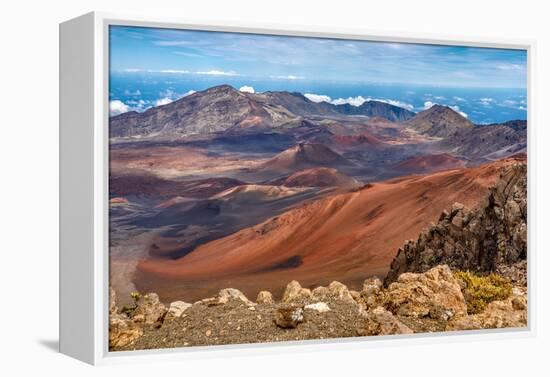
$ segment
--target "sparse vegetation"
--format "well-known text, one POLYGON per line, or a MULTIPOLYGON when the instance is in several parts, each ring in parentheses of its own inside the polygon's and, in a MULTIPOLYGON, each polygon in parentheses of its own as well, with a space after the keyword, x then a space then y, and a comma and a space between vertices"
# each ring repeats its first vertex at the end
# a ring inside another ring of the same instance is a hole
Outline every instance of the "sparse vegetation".
POLYGON ((130 297, 132 298, 134 302, 133 305, 125 305, 121 308, 121 312, 131 318, 138 305, 138 303, 142 296, 139 292, 135 291, 130 293, 130 297))
POLYGON ((479 313, 484 310, 488 303, 497 300, 503 300, 509 297, 512 292, 512 283, 507 279, 499 275, 494 273, 484 276, 480 276, 468 271, 457 271, 454 276, 463 283, 463 293, 467 306, 468 314, 474 314, 479 313))

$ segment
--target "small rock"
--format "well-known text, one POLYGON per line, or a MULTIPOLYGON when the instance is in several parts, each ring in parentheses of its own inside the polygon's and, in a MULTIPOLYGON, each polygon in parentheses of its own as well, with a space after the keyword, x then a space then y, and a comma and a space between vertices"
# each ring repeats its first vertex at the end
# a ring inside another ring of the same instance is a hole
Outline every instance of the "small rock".
POLYGON ((208 338, 212 333, 212 331, 211 330, 207 330, 205 334, 208 338))
POLYGON ((299 323, 303 322, 303 311, 302 307, 294 305, 285 305, 278 308, 275 312, 275 318, 274 320, 277 326, 284 328, 295 328, 299 323))
POLYGON ((354 299, 347 287, 343 284, 334 280, 328 287, 319 287, 315 288, 312 292, 312 297, 317 300, 329 301, 336 300, 342 301, 350 303, 355 303, 354 299))
POLYGON ((282 302, 286 303, 295 302, 300 302, 311 298, 311 291, 306 288, 302 288, 298 281, 294 280, 288 284, 283 295, 282 302))
POLYGON ((218 301, 220 304, 224 304, 228 302, 230 300, 240 300, 244 303, 248 305, 253 305, 253 304, 240 290, 232 288, 225 288, 227 289, 222 289, 218 294, 218 301))
POLYGON ((305 306, 304 309, 307 310, 312 310, 321 313, 327 312, 331 310, 329 306, 324 302, 318 302, 316 303, 310 304, 305 306))
POLYGON ((383 304, 385 297, 383 290, 383 284, 380 279, 376 278, 371 278, 364 281, 363 286, 361 293, 361 303, 367 308, 375 308, 383 304))
POLYGON ((165 305, 160 302, 159 297, 156 293, 149 293, 140 298, 135 309, 133 317, 136 322, 141 321, 146 324, 151 325, 160 322, 162 322, 167 311, 165 305))
POLYGON ((511 301, 513 309, 516 310, 524 310, 527 308, 527 304, 525 298, 526 297, 514 297, 511 301))
POLYGON ((166 314, 165 319, 165 320, 177 318, 180 318, 186 310, 192 306, 191 304, 183 302, 184 301, 176 301, 171 303, 166 314))
POLYGON ((411 329, 399 321, 393 314, 380 306, 368 312, 365 316, 365 320, 357 330, 357 334, 361 336, 382 335, 407 334, 412 334, 413 332, 411 329))
POLYGON ((260 291, 258 294, 256 301, 259 304, 273 304, 274 302, 273 295, 268 291, 260 291))

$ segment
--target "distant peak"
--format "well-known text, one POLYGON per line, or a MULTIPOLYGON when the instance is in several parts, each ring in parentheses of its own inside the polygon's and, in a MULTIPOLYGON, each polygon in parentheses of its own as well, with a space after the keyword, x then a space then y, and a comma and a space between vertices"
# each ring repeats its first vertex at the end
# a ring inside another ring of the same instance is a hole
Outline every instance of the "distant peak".
POLYGON ((205 90, 204 92, 240 92, 232 86, 228 84, 223 84, 221 85, 215 86, 205 90))

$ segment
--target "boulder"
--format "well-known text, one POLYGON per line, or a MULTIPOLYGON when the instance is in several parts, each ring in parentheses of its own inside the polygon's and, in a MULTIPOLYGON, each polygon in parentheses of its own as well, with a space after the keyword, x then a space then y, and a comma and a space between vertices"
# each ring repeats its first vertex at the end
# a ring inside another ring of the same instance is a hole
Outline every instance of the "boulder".
POLYGON ((282 328, 294 328, 300 323, 304 320, 302 307, 297 305, 290 305, 286 304, 276 309, 274 321, 276 325, 282 328))
POLYGON ((447 321, 457 315, 462 315, 466 314, 467 308, 465 300, 462 293, 460 284, 455 278, 448 266, 443 265, 435 267, 424 273, 419 274, 415 273, 405 273, 400 275, 397 281, 393 283, 389 286, 384 306, 398 316, 413 317, 417 318, 428 317, 434 319, 447 321))
POLYGON ((260 291, 257 296, 256 302, 259 304, 272 304, 274 303, 274 299, 272 294, 268 291, 260 291))
POLYGON ((126 315, 116 313, 109 316, 109 345, 110 349, 125 347, 134 343, 143 333, 142 327, 136 324, 133 320, 129 319, 126 315))
POLYGON ((361 336, 383 335, 406 334, 412 334, 413 332, 411 329, 399 321, 393 314, 382 307, 379 306, 367 312, 362 322, 357 330, 357 334, 361 336))
POLYGON ((230 301, 231 300, 238 300, 242 302, 247 305, 253 305, 254 303, 249 300, 240 290, 232 288, 225 288, 227 289, 222 289, 218 294, 218 301, 220 304, 224 304, 230 301))
POLYGON ((156 293, 150 293, 143 296, 138 300, 137 305, 133 313, 132 318, 136 323, 143 323, 149 325, 157 324, 162 322, 167 311, 165 305, 160 302, 159 297, 156 293))
POLYGON ((380 279, 376 278, 370 278, 364 281, 362 289, 360 293, 361 297, 361 303, 364 307, 368 309, 377 307, 383 304, 385 299, 385 294, 383 289, 383 285, 380 279))
POLYGON ((235 301, 246 304, 247 306, 251 306, 256 305, 246 297, 240 290, 232 288, 227 288, 220 290, 215 297, 206 298, 196 302, 196 304, 211 306, 223 305, 231 301, 235 301))
POLYGON ((286 303, 297 302, 302 302, 306 300, 311 298, 312 294, 310 290, 306 288, 302 288, 298 281, 294 280, 288 284, 283 295, 282 302, 286 303))
POLYGON ((319 287, 315 288, 312 292, 312 298, 317 300, 328 301, 335 301, 333 300, 343 301, 349 303, 355 303, 354 299, 347 287, 343 284, 334 280, 328 287, 319 287))
POLYGON ((186 303, 182 301, 175 301, 170 304, 164 320, 168 320, 176 318, 180 318, 186 310, 192 306, 192 304, 186 303))

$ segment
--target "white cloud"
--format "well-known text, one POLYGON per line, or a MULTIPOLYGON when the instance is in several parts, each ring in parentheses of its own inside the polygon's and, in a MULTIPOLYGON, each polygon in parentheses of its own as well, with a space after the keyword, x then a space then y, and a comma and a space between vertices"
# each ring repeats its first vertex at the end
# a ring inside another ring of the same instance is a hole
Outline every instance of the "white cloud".
POLYGON ((443 96, 436 96, 432 97, 438 100, 442 100, 447 99, 443 96))
POLYGON ((330 97, 325 95, 321 95, 310 93, 305 93, 304 96, 310 100, 310 101, 318 103, 321 102, 326 102, 330 103, 331 102, 331 98, 330 97))
POLYGON ((494 100, 493 98, 485 97, 484 98, 480 98, 480 102, 483 106, 490 107, 493 102, 494 104, 494 100))
POLYGON ((239 90, 239 91, 247 93, 255 93, 255 89, 251 86, 244 85, 246 86, 242 86, 239 90))
POLYGON ((517 100, 503 100, 499 105, 499 106, 513 109, 526 111, 527 109, 525 100, 515 101, 517 100))
POLYGON ((459 106, 448 106, 452 109, 461 115, 466 118, 468 118, 468 115, 464 112, 460 110, 459 106))
POLYGON ((502 65, 497 65, 497 67, 495 68, 502 70, 519 70, 523 69, 523 66, 518 64, 500 64, 502 65))
POLYGON ((143 70, 144 69, 136 68, 125 68, 127 69, 122 69, 123 72, 127 72, 131 73, 136 72, 142 72, 143 70))
POLYGON ((164 69, 164 70, 157 71, 161 73, 178 74, 186 74, 190 73, 189 71, 185 70, 168 69, 164 69))
POLYGON ((110 112, 110 116, 113 116, 121 114, 130 111, 130 107, 123 102, 119 100, 111 100, 109 104, 110 112))
POLYGON ((339 98, 332 101, 331 102, 331 103, 337 105, 346 104, 346 103, 356 107, 360 106, 365 102, 372 99, 368 98, 365 98, 361 96, 355 96, 357 97, 339 98))
POLYGON ((278 76, 269 76, 272 78, 276 79, 293 80, 300 80, 305 78, 301 76, 289 75, 280 75, 278 76))
POLYGON ((456 96, 455 96, 452 98, 456 101, 461 102, 465 102, 466 100, 464 98, 456 96))
POLYGON ((411 104, 406 103, 401 101, 388 99, 376 99, 376 101, 382 102, 390 104, 394 106, 400 107, 406 109, 410 111, 412 111, 414 110, 414 106, 411 104))
POLYGON ((324 95, 309 93, 305 93, 304 96, 313 102, 326 102, 330 103, 334 105, 340 105, 347 104, 358 107, 364 103, 370 101, 376 101, 385 103, 403 108, 412 111, 414 110, 414 106, 410 104, 398 100, 373 98, 367 97, 367 98, 360 96, 343 98, 331 99, 331 97, 324 95))
POLYGON ((158 99, 154 102, 154 106, 160 106, 168 104, 176 100, 177 99, 185 97, 192 94, 196 92, 197 91, 191 90, 190 90, 182 95, 177 94, 177 93, 170 89, 165 90, 167 91, 161 92, 162 97, 158 99))
MULTIPOLYGON (((468 118, 468 116, 465 112, 461 111, 459 106, 454 105, 448 106, 449 105, 445 105, 443 106, 447 106, 464 117, 467 118, 468 118)), ((436 105, 438 105, 437 103, 430 101, 426 101, 424 104, 424 110, 426 110, 436 105)))
POLYGON ((424 110, 426 110, 434 106, 435 105, 437 104, 431 101, 427 101, 425 102, 424 103, 424 110))
POLYGON ((125 90, 124 93, 127 96, 139 96, 141 95, 141 91, 139 89, 133 92, 129 90, 125 90))
POLYGON ((238 75, 236 72, 230 71, 229 72, 217 70, 210 70, 208 71, 201 71, 195 72, 196 74, 205 75, 209 75, 228 76, 236 76, 238 75))
POLYGON ((174 101, 175 100, 169 97, 163 97, 165 98, 161 98, 155 101, 154 106, 160 106, 168 104, 174 101))

